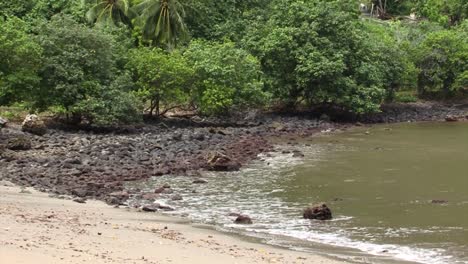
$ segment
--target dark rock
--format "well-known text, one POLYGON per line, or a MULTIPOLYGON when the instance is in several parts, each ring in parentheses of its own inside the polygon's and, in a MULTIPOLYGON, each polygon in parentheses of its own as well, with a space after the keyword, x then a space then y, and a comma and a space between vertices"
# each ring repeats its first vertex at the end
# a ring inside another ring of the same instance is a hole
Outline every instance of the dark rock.
POLYGON ((146 205, 141 208, 143 210, 141 211, 150 212, 156 212, 158 210, 158 206, 153 204, 151 205, 146 205))
POLYGON ((40 118, 36 115, 27 115, 25 119, 22 124, 22 131, 30 133, 35 135, 42 136, 47 133, 47 129, 43 121, 39 119, 40 118))
POLYGON ((445 204, 449 202, 446 200, 438 199, 434 199, 430 201, 432 202, 430 203, 435 204, 445 204))
POLYGON ((173 196, 172 195, 171 200, 175 201, 182 200, 183 200, 182 196, 178 194, 177 194, 173 196))
POLYGON ((240 215, 235 219, 234 223, 239 224, 251 224, 253 223, 251 218, 248 216, 244 215, 240 215))
POLYGON ((307 219, 327 220, 328 220, 332 219, 332 213, 325 203, 321 203, 321 204, 314 205, 309 207, 305 209, 303 213, 303 217, 307 219))
POLYGON ((109 198, 106 201, 109 203, 107 204, 116 205, 123 204, 129 197, 129 193, 126 191, 117 191, 109 194, 109 198))
POLYGON ((86 199, 81 197, 76 197, 78 198, 74 198, 73 201, 79 203, 86 203, 86 199))
POLYGON ((6 148, 12 150, 28 150, 32 148, 31 140, 30 138, 24 135, 14 135, 6 140, 6 148))
POLYGON ((170 185, 166 183, 166 185, 165 183, 162 187, 166 189, 171 188, 171 186, 170 185))
POLYGON ((204 184, 209 183, 205 180, 201 179, 197 179, 192 182, 192 183, 197 184, 204 184))
POLYGON ((192 137, 193 139, 201 141, 205 140, 205 135, 201 133, 195 133, 192 137))
POLYGON ((322 114, 319 119, 319 120, 323 121, 328 122, 330 121, 330 117, 326 114, 322 114))
POLYGON ((293 157, 304 157, 305 155, 301 152, 296 150, 294 151, 293 152, 293 157))
POLYGON ((164 187, 160 187, 160 188, 155 189, 154 193, 158 194, 163 193, 163 191, 166 189, 164 187))

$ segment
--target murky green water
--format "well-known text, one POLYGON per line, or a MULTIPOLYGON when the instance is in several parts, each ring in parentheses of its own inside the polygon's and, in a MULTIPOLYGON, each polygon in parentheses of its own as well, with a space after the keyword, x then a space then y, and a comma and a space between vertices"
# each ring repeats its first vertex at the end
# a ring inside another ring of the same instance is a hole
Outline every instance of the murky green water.
POLYGON ((317 250, 335 255, 350 256, 352 260, 367 262, 392 262, 409 261, 423 263, 468 263, 468 123, 418 123, 356 129, 338 134, 322 136, 289 148, 303 150, 305 158, 294 158, 291 154, 275 155, 256 162, 241 172, 221 174, 208 173, 204 176, 209 182, 205 185, 193 185, 190 178, 169 176, 156 179, 144 185, 150 189, 162 183, 170 183, 177 192, 183 195, 184 201, 166 201, 178 208, 177 212, 185 214, 197 222, 209 223, 224 229, 264 238, 267 242, 304 250, 317 250), (326 222, 305 220, 301 218, 301 211, 308 203, 326 201, 333 210, 335 220, 326 222), (240 212, 250 215, 254 220, 254 224, 249 226, 232 225, 232 219, 226 216, 230 212, 240 212), (432 203, 431 200, 443 200, 447 203, 432 203))

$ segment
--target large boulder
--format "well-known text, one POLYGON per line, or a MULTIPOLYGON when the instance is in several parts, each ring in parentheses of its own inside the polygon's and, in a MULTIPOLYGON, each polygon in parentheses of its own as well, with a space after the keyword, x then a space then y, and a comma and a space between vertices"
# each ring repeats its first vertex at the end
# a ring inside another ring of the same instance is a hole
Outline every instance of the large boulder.
POLYGON ((208 164, 207 169, 213 171, 236 171, 240 169, 241 165, 240 163, 221 153, 217 152, 216 152, 208 158, 208 164))
POLYGON ((22 124, 22 131, 30 133, 36 135, 41 136, 47 133, 47 129, 43 121, 36 115, 27 115, 25 119, 22 124))
POLYGON ((332 213, 330 209, 325 203, 321 203, 319 204, 313 205, 305 209, 303 213, 303 217, 307 219, 327 220, 333 219, 332 218, 332 213))

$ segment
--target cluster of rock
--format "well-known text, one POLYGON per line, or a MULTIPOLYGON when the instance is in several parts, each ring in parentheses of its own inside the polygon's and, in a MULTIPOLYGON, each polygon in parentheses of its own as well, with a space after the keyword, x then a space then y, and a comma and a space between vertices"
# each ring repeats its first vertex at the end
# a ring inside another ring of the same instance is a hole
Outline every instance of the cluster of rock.
POLYGON ((257 157, 259 153, 271 150, 271 146, 265 138, 270 135, 279 135, 300 134, 304 137, 333 126, 329 124, 323 124, 312 119, 283 117, 266 118, 260 123, 248 126, 218 127, 207 127, 159 124, 149 125, 127 134, 103 134, 80 131, 69 132, 53 129, 45 130, 42 122, 33 116, 26 119, 22 129, 9 127, 2 129, 0 144, 7 145, 7 151, 1 153, 0 164, 0 177, 23 186, 33 186, 40 190, 51 192, 60 195, 73 195, 78 197, 102 199, 115 202, 115 192, 124 191, 124 183, 167 174, 190 174, 199 170, 238 170, 241 165, 257 157), (283 123, 282 128, 278 130, 274 123, 283 123))

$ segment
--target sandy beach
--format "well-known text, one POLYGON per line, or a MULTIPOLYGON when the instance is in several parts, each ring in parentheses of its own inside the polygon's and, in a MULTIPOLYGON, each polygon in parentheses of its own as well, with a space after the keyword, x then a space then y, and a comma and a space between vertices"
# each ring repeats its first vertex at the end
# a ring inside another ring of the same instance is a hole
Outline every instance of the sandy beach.
POLYGON ((316 255, 292 251, 260 244, 252 243, 212 230, 195 227, 180 219, 163 216, 155 213, 145 213, 122 208, 117 209, 98 201, 88 201, 83 204, 68 200, 53 198, 29 188, 25 189, 4 182, 0 188, 0 264, 53 263, 224 263, 315 263, 332 264, 341 262, 316 255))

